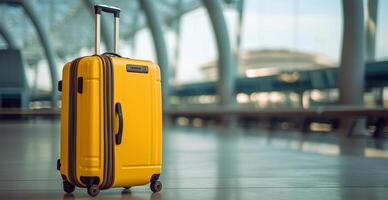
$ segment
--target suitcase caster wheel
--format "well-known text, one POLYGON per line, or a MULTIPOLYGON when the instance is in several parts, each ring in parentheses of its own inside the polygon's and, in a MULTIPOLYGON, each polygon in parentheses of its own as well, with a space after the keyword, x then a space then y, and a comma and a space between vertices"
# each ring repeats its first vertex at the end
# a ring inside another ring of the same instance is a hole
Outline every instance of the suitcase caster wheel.
POLYGON ((98 195, 100 190, 98 185, 92 185, 88 187, 87 190, 88 194, 93 197, 94 197, 98 195))
POLYGON ((64 181, 63 184, 63 188, 65 192, 70 194, 71 193, 75 190, 75 186, 70 183, 71 182, 64 181))
POLYGON ((122 187, 126 190, 127 190, 131 188, 131 186, 127 186, 129 187, 122 187))
POLYGON ((162 190, 162 183, 159 181, 152 181, 150 185, 150 187, 151 191, 155 193, 158 192, 162 190))

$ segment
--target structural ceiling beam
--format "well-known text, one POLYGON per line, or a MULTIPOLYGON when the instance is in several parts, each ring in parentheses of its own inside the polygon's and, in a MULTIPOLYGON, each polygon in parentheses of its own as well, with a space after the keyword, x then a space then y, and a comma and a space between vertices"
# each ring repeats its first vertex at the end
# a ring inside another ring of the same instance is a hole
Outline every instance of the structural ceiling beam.
POLYGON ((4 24, 0 21, 0 33, 4 39, 7 43, 9 49, 17 49, 17 46, 16 41, 13 37, 12 35, 8 30, 4 24))
POLYGON ((37 32, 40 40, 44 49, 45 54, 47 59, 50 72, 52 88, 51 95, 51 102, 53 107, 57 107, 58 105, 57 103, 59 98, 57 89, 56 88, 57 83, 59 79, 59 74, 56 67, 55 58, 55 50, 53 46, 52 47, 53 42, 51 41, 50 40, 49 35, 47 31, 44 27, 41 21, 41 18, 39 18, 39 14, 34 10, 32 4, 31 6, 31 1, 25 0, 21 0, 20 2, 25 12, 30 19, 36 29, 37 32))
POLYGON ((163 104, 164 108, 168 108, 169 104, 168 100, 169 94, 169 68, 168 53, 163 31, 160 17, 154 5, 156 1, 150 0, 139 0, 140 7, 144 12, 149 27, 153 38, 154 46, 157 58, 158 63, 161 69, 162 80, 162 84, 163 104))
POLYGON ((225 19, 223 12, 222 6, 220 0, 202 0, 203 4, 207 11, 212 25, 216 41, 218 53, 218 79, 217 92, 219 96, 219 103, 224 106, 235 106, 235 96, 234 92, 235 88, 235 69, 233 56, 229 36, 225 19))

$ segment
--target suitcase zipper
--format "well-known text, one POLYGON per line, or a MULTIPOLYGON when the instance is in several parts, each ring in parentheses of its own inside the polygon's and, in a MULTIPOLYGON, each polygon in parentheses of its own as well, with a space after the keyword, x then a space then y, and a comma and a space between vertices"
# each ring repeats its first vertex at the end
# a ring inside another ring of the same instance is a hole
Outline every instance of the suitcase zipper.
POLYGON ((104 163, 105 166, 104 171, 104 176, 103 181, 100 188, 105 189, 109 188, 113 185, 114 179, 114 143, 113 112, 113 99, 114 95, 113 78, 113 65, 110 57, 102 55, 103 56, 98 56, 102 59, 104 68, 104 110, 105 128, 104 126, 105 131, 104 150, 105 154, 104 163))
POLYGON ((78 182, 76 175, 76 145, 77 113, 77 90, 74 88, 78 88, 77 83, 77 75, 78 64, 81 59, 80 57, 72 62, 70 67, 69 90, 69 113, 68 124, 69 122, 68 131, 68 161, 69 159, 68 168, 69 172, 68 170, 69 181, 75 185, 80 186, 82 185, 78 182))

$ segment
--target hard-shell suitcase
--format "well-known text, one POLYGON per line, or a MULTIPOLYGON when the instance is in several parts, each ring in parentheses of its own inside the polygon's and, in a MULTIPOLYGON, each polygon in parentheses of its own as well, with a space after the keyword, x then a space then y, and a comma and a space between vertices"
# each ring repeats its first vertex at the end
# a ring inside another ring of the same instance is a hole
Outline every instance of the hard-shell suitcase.
POLYGON ((151 191, 156 192, 161 190, 162 182, 158 181, 161 171, 162 155, 162 128, 161 79, 159 67, 155 64, 149 61, 132 59, 120 57, 117 53, 119 15, 120 9, 96 4, 95 8, 96 16, 96 55, 78 58, 66 64, 63 70, 62 81, 58 83, 58 88, 62 93, 61 122, 61 136, 60 159, 58 159, 57 167, 62 177, 64 190, 68 193, 74 192, 75 186, 87 188, 89 195, 96 196, 101 189, 107 189, 113 187, 121 187, 128 188, 132 186, 143 185, 150 183, 151 191), (115 17, 115 53, 106 53, 99 56, 100 28, 100 17, 102 11, 113 13, 115 17))

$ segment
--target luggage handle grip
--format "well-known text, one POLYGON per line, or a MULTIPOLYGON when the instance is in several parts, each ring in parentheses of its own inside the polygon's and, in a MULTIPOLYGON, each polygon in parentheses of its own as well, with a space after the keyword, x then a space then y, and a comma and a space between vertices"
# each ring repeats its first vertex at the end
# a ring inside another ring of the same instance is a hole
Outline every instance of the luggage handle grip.
POLYGON ((119 29, 119 21, 120 9, 115 7, 103 5, 98 5, 98 4, 94 6, 96 19, 95 22, 95 54, 98 55, 100 54, 100 39, 101 19, 101 15, 102 11, 114 14, 114 53, 119 54, 118 49, 119 29))
POLYGON ((115 17, 119 17, 120 13, 120 9, 116 7, 104 5, 98 4, 94 6, 95 12, 95 14, 101 14, 102 11, 114 14, 115 17))
POLYGON ((122 140, 123 130, 123 119, 122 108, 120 103, 116 103, 115 107, 116 113, 117 111, 119 121, 118 132, 115 136, 116 143, 117 145, 121 144, 122 140))

